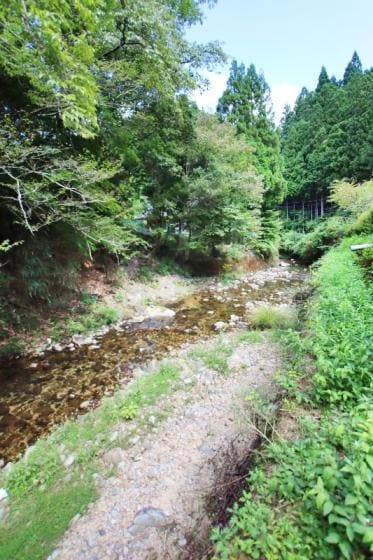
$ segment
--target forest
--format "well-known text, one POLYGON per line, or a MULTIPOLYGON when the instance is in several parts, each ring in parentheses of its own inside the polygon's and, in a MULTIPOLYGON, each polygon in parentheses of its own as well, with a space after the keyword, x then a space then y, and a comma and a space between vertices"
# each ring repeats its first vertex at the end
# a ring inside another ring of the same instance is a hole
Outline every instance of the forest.
MULTIPOLYGON (((179 538, 185 556, 170 552, 172 559, 363 560, 373 551, 371 486, 373 479, 371 332, 371 279, 373 228, 373 68, 364 68, 356 50, 341 77, 331 76, 323 65, 313 91, 302 88, 293 107, 286 105, 279 126, 275 122, 270 86, 257 66, 229 58, 218 40, 202 44, 187 40, 188 29, 202 22, 206 8, 214 8, 218 0, 9 0, 0 5, 0 375, 4 399, 15 396, 18 374, 22 384, 54 364, 70 373, 67 354, 76 352, 91 367, 93 356, 83 352, 79 337, 87 335, 90 352, 99 348, 93 332, 124 329, 118 308, 125 307, 128 286, 142 295, 138 322, 147 322, 145 309, 158 310, 157 290, 164 282, 172 297, 173 282, 184 282, 180 309, 173 300, 168 314, 185 320, 180 329, 167 326, 176 341, 163 343, 169 354, 178 341, 192 345, 221 329, 221 337, 212 349, 192 348, 188 359, 197 360, 194 368, 209 368, 228 379, 230 353, 241 344, 262 344, 263 356, 269 347, 283 364, 270 384, 280 388, 274 401, 244 396, 252 408, 249 424, 259 434, 260 450, 252 459, 241 490, 228 505, 224 524, 211 515, 208 536, 179 538), (214 113, 203 112, 192 99, 192 91, 207 89, 206 73, 230 62, 229 78, 214 113), (279 280, 280 290, 246 305, 248 323, 239 323, 242 304, 236 293, 247 266, 270 272, 261 285, 253 275, 248 291, 279 280), (301 270, 310 276, 305 291, 290 304, 281 300, 301 270), (187 290, 192 283, 199 296, 194 323, 188 323, 187 290), (215 306, 229 304, 229 311, 205 310, 209 290, 216 289, 215 306), (225 331, 237 324, 245 328, 231 339, 225 331), (278 417, 293 426, 283 436, 278 417), (284 281, 282 267, 296 267, 284 281), (232 299, 224 299, 225 284, 230 285, 232 299), (205 278, 217 273, 212 289, 205 278), (98 289, 115 294, 105 299, 98 289)), ((116 450, 117 423, 143 422, 148 409, 154 426, 172 413, 150 408, 176 394, 185 365, 163 362, 144 379, 137 377, 127 395, 111 385, 74 405, 76 410, 35 428, 26 416, 20 428, 35 430, 23 451, 0 461, 0 560, 73 559, 66 548, 60 557, 60 539, 97 499, 103 454, 116 450)), ((150 344, 132 342, 136 351, 126 365, 102 357, 102 366, 126 376, 140 355, 157 360, 153 338, 150 344)), ((0 401, 0 432, 11 442, 14 418, 23 398, 13 409, 0 401)), ((94 559, 146 558, 133 552, 81 557, 94 559)), ((139 438, 140 428, 127 435, 122 447, 139 438)), ((57 399, 75 401, 75 390, 66 388, 66 395, 57 399)), ((107 476, 118 476, 117 465, 111 465, 107 476)), ((242 471, 233 471, 232 477, 243 479, 242 471)), ((55 408, 48 401, 42 411, 55 408)), ((34 399, 34 387, 26 398, 34 399)))
MULTIPOLYGON (((200 112, 187 93, 203 84, 203 71, 226 60, 220 44, 188 44, 184 30, 200 20, 203 2, 99 2, 93 11, 89 0, 76 3, 72 12, 67 1, 52 7, 36 1, 24 6, 12 1, 1 8, 1 198, 1 294, 16 290, 20 297, 46 302, 61 285, 74 284, 74 274, 84 260, 103 252, 124 263, 141 254, 166 252, 181 262, 190 259, 190 252, 210 256, 223 256, 250 249, 263 258, 274 258, 278 254, 280 238, 279 209, 286 199, 291 208, 319 198, 329 205, 332 185, 339 180, 359 183, 370 180, 372 167, 372 71, 364 70, 355 52, 341 80, 330 77, 323 66, 314 92, 302 90, 293 109, 286 108, 279 130, 274 126, 269 85, 253 64, 247 68, 233 61, 226 89, 213 116, 200 112)), ((302 232, 308 231, 307 224, 302 224, 302 232)))

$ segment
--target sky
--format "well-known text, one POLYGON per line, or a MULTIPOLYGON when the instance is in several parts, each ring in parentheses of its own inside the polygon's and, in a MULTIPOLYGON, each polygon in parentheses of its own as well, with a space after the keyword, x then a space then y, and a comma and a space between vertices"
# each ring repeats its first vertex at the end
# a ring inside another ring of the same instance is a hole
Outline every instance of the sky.
POLYGON ((210 89, 201 93, 196 92, 193 97, 200 107, 210 112, 215 111, 217 101, 225 88, 231 60, 235 58, 247 66, 251 63, 264 72, 265 77, 271 88, 276 119, 278 123, 285 103, 293 104, 302 87, 315 88, 322 64, 326 67, 329 74, 340 79, 355 49, 358 53, 365 69, 373 66, 373 0, 276 0, 218 0, 218 4, 212 9, 205 8, 205 22, 201 25, 195 26, 188 31, 188 39, 202 43, 210 41, 219 40, 229 57, 228 65, 215 72, 206 74, 210 81, 210 89))

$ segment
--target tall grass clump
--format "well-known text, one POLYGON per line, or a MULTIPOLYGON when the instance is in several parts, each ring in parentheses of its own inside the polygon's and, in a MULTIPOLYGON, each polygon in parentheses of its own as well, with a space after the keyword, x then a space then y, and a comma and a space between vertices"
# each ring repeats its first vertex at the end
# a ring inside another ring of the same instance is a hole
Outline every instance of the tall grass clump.
POLYGON ((294 327, 296 323, 296 313, 294 309, 287 307, 275 307, 268 305, 262 305, 255 309, 251 314, 250 321, 252 325, 260 329, 286 329, 294 327))

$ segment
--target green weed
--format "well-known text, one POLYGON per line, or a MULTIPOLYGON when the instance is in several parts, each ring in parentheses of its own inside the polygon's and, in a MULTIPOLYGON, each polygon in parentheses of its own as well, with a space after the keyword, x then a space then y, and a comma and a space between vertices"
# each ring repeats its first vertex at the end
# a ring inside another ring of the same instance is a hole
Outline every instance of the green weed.
POLYGON ((211 347, 199 347, 195 348, 190 352, 190 356, 194 359, 200 359, 207 367, 215 370, 223 375, 227 375, 229 372, 229 368, 228 359, 232 352, 232 346, 226 342, 222 340, 215 344, 211 347))
MULTIPOLYGON (((45 558, 53 549, 74 515, 82 512, 89 502, 93 500, 96 494, 92 474, 100 469, 98 458, 103 452, 113 446, 111 435, 118 421, 135 419, 140 409, 155 404, 160 397, 177 388, 180 372, 177 366, 170 362, 163 362, 156 371, 147 373, 138 378, 127 390, 117 392, 113 397, 104 398, 99 408, 89 412, 78 420, 71 420, 56 429, 49 437, 39 439, 27 456, 17 462, 6 476, 1 476, 0 485, 8 489, 10 500, 10 513, 0 532, 0 560, 40 560, 45 558), (68 484, 63 481, 67 471, 62 461, 70 455, 74 455, 74 462, 68 469, 73 478, 68 484)), ((155 414, 155 418, 159 421, 163 414, 155 414)), ((144 421, 142 427, 149 428, 150 424, 144 421)))
POLYGON ((77 514, 83 514, 88 504, 94 500, 97 494, 95 487, 91 479, 85 478, 85 480, 73 481, 59 485, 47 491, 33 491, 21 502, 15 502, 10 517, 0 529, 0 560, 44 560, 52 552, 61 536, 67 529, 72 518, 77 514))
POLYGON ((271 329, 275 328, 280 329, 289 329, 294 327, 296 323, 296 311, 290 308, 278 308, 267 305, 264 305, 257 308, 251 313, 250 322, 256 327, 264 329, 271 329))

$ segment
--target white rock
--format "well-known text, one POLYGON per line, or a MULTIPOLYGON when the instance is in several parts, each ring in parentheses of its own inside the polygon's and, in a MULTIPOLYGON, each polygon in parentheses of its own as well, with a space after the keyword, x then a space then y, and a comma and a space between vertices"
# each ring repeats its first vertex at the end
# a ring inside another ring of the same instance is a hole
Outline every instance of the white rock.
POLYGON ((4 500, 8 498, 8 493, 6 489, 5 488, 1 488, 0 491, 0 501, 4 500))
POLYGON ((159 318, 160 319, 166 318, 169 319, 174 317, 176 313, 172 310, 164 307, 160 307, 152 306, 148 308, 147 309, 147 314, 148 318, 155 319, 159 318))
POLYGON ((90 402, 88 399, 87 401, 83 401, 80 405, 80 409, 86 409, 90 406, 90 402))
POLYGON ((68 456, 64 462, 64 466, 67 468, 71 466, 75 461, 75 456, 71 454, 71 455, 68 456))
POLYGON ((225 322, 221 321, 219 321, 215 323, 214 326, 216 330, 220 330, 226 327, 227 326, 225 322))

